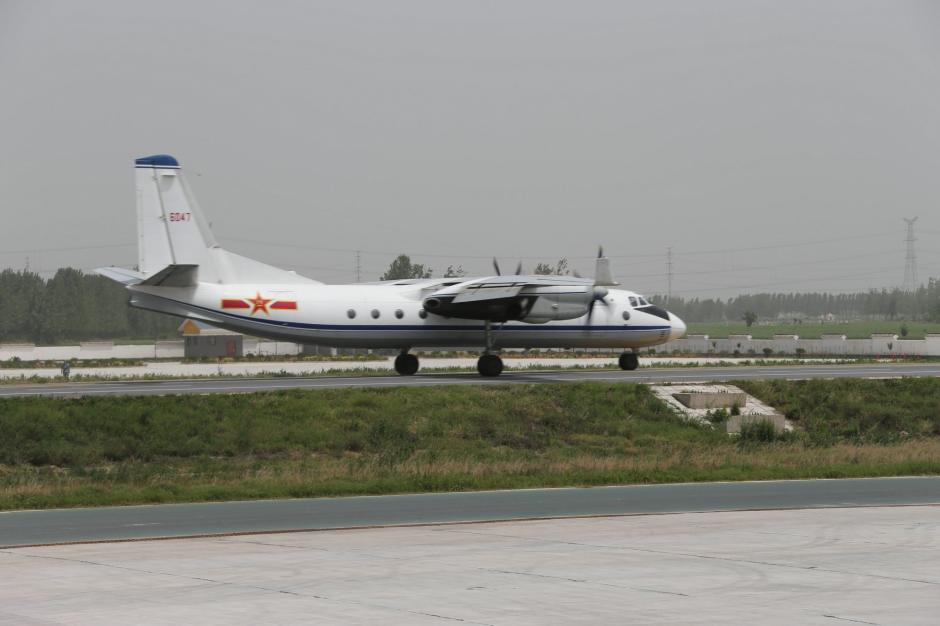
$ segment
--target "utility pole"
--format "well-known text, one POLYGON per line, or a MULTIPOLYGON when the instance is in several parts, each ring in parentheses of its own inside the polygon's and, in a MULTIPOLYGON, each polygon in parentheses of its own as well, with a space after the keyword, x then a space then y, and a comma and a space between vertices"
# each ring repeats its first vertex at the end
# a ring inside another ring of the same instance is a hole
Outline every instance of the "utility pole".
POLYGON ((356 281, 357 283, 361 282, 361 253, 358 249, 356 252, 356 265, 355 269, 356 275, 356 281))
POLYGON ((914 292, 917 288, 917 268, 916 253, 914 243, 916 240, 914 234, 914 224, 918 218, 916 215, 914 218, 901 218, 907 223, 906 250, 906 255, 904 277, 903 290, 907 292, 914 292))
POLYGON ((673 271, 673 263, 672 248, 670 245, 667 249, 667 305, 671 300, 672 287, 673 271))

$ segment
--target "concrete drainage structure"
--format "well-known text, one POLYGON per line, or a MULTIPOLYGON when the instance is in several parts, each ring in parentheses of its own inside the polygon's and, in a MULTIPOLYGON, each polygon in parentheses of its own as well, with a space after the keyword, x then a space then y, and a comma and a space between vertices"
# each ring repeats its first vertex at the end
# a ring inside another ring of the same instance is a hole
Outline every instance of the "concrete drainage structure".
POLYGON ((691 421, 704 426, 713 427, 717 425, 710 420, 714 410, 723 409, 730 414, 736 406, 740 414, 730 416, 727 420, 720 424, 730 434, 740 433, 742 425, 764 421, 770 422, 778 433, 792 430, 792 425, 774 408, 749 395, 739 388, 731 385, 692 384, 694 385, 650 385, 652 392, 676 413, 691 421))

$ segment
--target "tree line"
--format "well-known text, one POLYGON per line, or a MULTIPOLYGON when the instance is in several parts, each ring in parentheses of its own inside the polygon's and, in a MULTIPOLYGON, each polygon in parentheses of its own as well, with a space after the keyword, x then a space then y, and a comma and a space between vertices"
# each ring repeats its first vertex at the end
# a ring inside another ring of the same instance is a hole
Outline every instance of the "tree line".
POLYGON ((835 294, 819 292, 803 293, 763 293, 742 295, 726 299, 673 297, 668 299, 660 294, 650 299, 689 321, 700 322, 735 321, 744 319, 750 313, 761 319, 777 319, 790 322, 806 318, 817 319, 831 315, 838 319, 874 319, 893 320, 900 319, 940 321, 940 279, 930 279, 927 284, 912 292, 884 289, 853 293, 835 294))
MULTIPOLYGON (((27 270, 0 270, 0 342, 26 341, 41 344, 51 344, 98 339, 151 340, 176 336, 180 320, 176 317, 133 309, 127 305, 127 292, 124 287, 108 279, 71 268, 62 268, 48 279, 27 270)), ((690 298, 654 296, 650 299, 674 312, 688 322, 739 321, 750 313, 761 319, 779 319, 785 321, 822 318, 831 315, 839 319, 900 319, 940 321, 940 280, 932 279, 912 293, 896 289, 840 294, 821 293, 760 293, 727 298, 690 298)), ((400 255, 390 265, 382 280, 431 277, 431 268, 411 262, 407 255, 400 255)), ((555 264, 543 263, 538 266, 539 273, 570 274, 566 260, 562 259, 555 264)), ((443 273, 447 277, 464 276, 461 266, 451 266, 443 273)))
POLYGON ((127 305, 128 294, 123 286, 103 277, 85 273, 77 269, 63 268, 48 279, 30 271, 4 270, 0 273, 0 342, 26 341, 41 344, 49 344, 96 339, 154 339, 175 336, 180 320, 175 317, 133 309, 127 305))

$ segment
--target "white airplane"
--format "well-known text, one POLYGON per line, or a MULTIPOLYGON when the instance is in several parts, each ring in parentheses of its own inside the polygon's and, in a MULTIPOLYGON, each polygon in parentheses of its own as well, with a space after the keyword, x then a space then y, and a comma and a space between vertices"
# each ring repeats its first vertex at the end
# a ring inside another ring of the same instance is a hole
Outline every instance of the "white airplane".
POLYGON ((599 253, 595 280, 566 276, 520 275, 500 275, 497 263, 495 276, 399 280, 361 284, 329 285, 227 251, 216 243, 175 158, 167 154, 136 159, 138 238, 138 269, 107 267, 96 271, 127 286, 130 306, 192 319, 253 336, 336 347, 400 349, 394 368, 400 375, 413 375, 419 368, 418 358, 408 350, 419 347, 482 346, 477 369, 482 376, 498 376, 504 368, 498 350, 505 348, 624 348, 618 363, 626 371, 638 367, 636 349, 677 339, 686 332, 684 321, 631 291, 616 289, 607 258, 599 253))

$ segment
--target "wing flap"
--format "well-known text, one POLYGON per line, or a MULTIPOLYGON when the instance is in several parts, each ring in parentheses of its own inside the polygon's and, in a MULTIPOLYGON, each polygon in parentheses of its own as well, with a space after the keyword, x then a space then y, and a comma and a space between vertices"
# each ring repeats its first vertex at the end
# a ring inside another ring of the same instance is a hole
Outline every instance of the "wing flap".
POLYGON ((459 303, 480 302, 490 300, 498 300, 516 297, 525 285, 490 285, 482 284, 478 286, 472 286, 457 294, 452 301, 455 304, 459 303))

